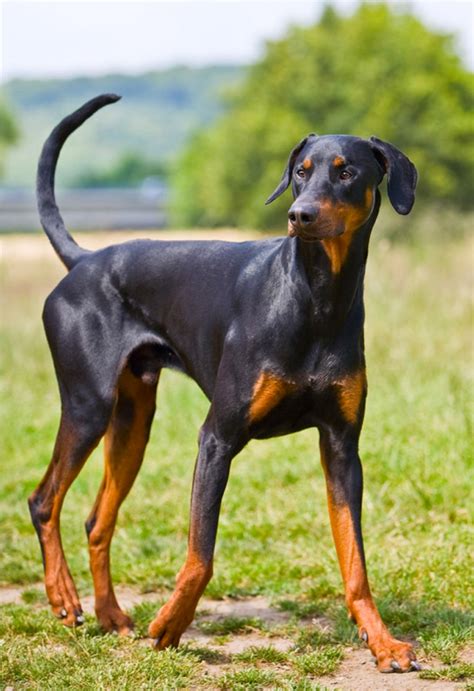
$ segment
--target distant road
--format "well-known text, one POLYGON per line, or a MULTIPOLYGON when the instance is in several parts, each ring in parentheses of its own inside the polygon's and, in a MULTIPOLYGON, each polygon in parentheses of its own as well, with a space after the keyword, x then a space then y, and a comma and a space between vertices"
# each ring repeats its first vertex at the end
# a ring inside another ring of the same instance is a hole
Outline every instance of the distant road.
MULTIPOLYGON (((164 228, 167 224, 166 204, 167 196, 165 188, 150 188, 143 186, 139 188, 81 189, 57 190, 57 202, 68 229, 73 230, 84 230, 107 229, 120 230, 125 229, 164 228)), ((20 188, 0 188, 0 232, 12 232, 17 231, 28 232, 40 229, 35 197, 32 190, 20 188)))

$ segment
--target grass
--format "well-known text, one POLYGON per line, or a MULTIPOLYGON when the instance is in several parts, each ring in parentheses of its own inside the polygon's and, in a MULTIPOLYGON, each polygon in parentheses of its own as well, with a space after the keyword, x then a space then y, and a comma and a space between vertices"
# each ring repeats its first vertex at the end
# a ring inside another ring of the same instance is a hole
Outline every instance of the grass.
POLYGON ((312 675, 317 676, 328 675, 335 671, 343 657, 343 651, 337 647, 323 647, 318 650, 311 652, 298 655, 293 658, 294 664, 297 670, 304 675, 312 675))
POLYGON ((456 664, 449 667, 433 670, 425 670, 420 673, 420 677, 424 679, 435 680, 447 680, 454 681, 474 679, 474 664, 464 663, 456 664))
MULTIPOLYGON (((467 241, 399 246, 373 239, 366 287, 369 396, 361 448, 365 474, 364 527, 367 558, 373 591, 387 624, 399 635, 419 639, 424 653, 449 665, 438 671, 464 669, 460 654, 473 636, 473 597, 468 568, 472 551, 472 333, 470 245, 467 241)), ((3 451, 0 462, 0 581, 26 586, 22 605, 0 607, 0 683, 18 688, 60 688, 65 673, 71 688, 117 688, 196 687, 208 685, 205 656, 186 648, 157 656, 141 643, 102 635, 90 618, 82 631, 66 632, 42 609, 44 598, 36 586, 42 577, 41 557, 26 507, 26 498, 37 484, 48 463, 58 422, 58 394, 40 319, 42 301, 63 271, 56 259, 9 261, 7 245, 3 282, 1 402, 3 451)), ((214 577, 207 589, 207 597, 267 595, 292 617, 286 631, 297 647, 287 663, 272 661, 236 658, 219 678, 223 688, 248 688, 279 684, 288 688, 317 688, 318 654, 336 669, 343 644, 356 644, 356 628, 347 621, 340 579, 327 516, 323 478, 317 455, 317 432, 310 430, 296 435, 263 442, 253 442, 235 459, 221 514, 214 577), (308 627, 308 619, 324 614, 332 626, 328 634, 308 627), (285 673, 275 677, 274 667, 283 664, 285 673)), ((145 635, 147 624, 170 590, 185 555, 189 499, 198 430, 209 405, 194 384, 180 375, 166 372, 160 385, 157 415, 142 471, 120 514, 112 551, 114 581, 157 592, 157 602, 140 604, 134 611, 139 635, 145 635)), ((83 594, 91 591, 84 526, 101 479, 101 456, 95 451, 66 498, 62 518, 64 547, 77 583, 83 594)), ((255 622, 211 622, 215 635, 230 636, 255 622)))
POLYGON ((241 662, 245 662, 282 663, 286 663, 288 660, 288 655, 278 650, 272 646, 251 646, 241 653, 234 655, 234 660, 241 662))
POLYGON ((102 635, 94 625, 78 631, 60 630, 46 613, 30 615, 29 609, 7 606, 2 611, 0 658, 0 687, 12 686, 16 689, 24 688, 56 691, 63 688, 78 689, 124 689, 189 688, 199 671, 200 659, 185 649, 167 650, 164 655, 157 655, 150 647, 109 635, 102 635))
POLYGON ((239 670, 232 672, 225 673, 217 682, 218 688, 225 690, 230 689, 234 691, 239 691, 247 689, 258 689, 266 687, 270 687, 274 688, 281 687, 278 683, 278 679, 275 673, 269 671, 256 668, 246 668, 248 669, 239 670))
POLYGON ((198 622, 198 627, 207 634, 218 636, 226 636, 230 634, 240 634, 248 632, 255 629, 260 629, 264 628, 264 624, 260 619, 247 617, 228 617, 217 621, 206 621, 198 622))

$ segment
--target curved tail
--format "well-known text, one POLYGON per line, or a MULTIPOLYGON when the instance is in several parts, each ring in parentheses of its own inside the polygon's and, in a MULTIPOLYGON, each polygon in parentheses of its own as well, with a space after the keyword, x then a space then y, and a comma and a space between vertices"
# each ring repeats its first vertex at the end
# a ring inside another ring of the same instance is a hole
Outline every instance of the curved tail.
POLYGON ((38 165, 36 190, 38 210, 42 226, 56 252, 66 267, 70 270, 88 251, 80 247, 67 231, 55 200, 54 185, 56 167, 61 149, 68 136, 99 109, 106 105, 116 102, 121 97, 114 94, 103 94, 87 102, 83 106, 66 117, 54 128, 43 146, 38 165))

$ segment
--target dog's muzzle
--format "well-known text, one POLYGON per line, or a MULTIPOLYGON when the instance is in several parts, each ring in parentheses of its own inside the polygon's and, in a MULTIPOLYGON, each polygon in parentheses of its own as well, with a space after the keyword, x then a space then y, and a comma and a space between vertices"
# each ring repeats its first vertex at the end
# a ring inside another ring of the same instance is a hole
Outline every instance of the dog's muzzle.
POLYGON ((316 241, 329 237, 333 237, 342 233, 344 228, 338 228, 339 224, 333 223, 327 215, 321 212, 320 204, 316 202, 304 202, 296 200, 290 208, 288 212, 288 234, 291 238, 296 236, 307 242, 316 241))

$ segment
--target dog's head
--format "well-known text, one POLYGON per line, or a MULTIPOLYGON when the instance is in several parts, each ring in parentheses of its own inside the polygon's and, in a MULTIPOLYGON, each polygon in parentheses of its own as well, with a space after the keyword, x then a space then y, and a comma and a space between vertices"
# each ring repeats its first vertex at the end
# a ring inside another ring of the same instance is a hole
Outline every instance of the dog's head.
POLYGON ((409 159, 393 145, 373 137, 368 140, 346 135, 332 135, 320 136, 310 134, 297 144, 291 152, 279 185, 265 203, 270 203, 284 192, 291 183, 294 201, 288 212, 288 232, 290 236, 298 236, 305 241, 311 241, 334 237, 356 230, 369 220, 375 205, 375 191, 386 173, 388 177, 388 195, 395 210, 401 214, 408 214, 413 206, 417 175, 416 169, 409 159))

